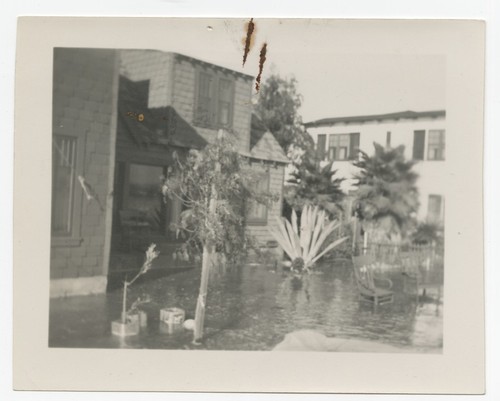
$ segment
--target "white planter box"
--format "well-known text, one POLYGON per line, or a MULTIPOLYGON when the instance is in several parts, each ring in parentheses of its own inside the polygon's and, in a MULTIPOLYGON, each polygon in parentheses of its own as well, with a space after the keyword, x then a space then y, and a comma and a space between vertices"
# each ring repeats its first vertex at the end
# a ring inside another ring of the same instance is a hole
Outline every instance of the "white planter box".
POLYGON ((138 335, 140 331, 140 326, 138 320, 134 321, 129 321, 124 324, 120 318, 120 320, 116 320, 111 323, 112 334, 123 337, 128 336, 138 335))
POLYGON ((113 321, 111 325, 112 334, 123 337, 126 336, 138 335, 141 330, 147 328, 147 314, 143 311, 138 311, 138 312, 127 315, 127 320, 124 324, 121 319, 113 321))
POLYGON ((173 334, 184 329, 182 324, 171 324, 161 321, 159 323, 159 332, 163 334, 173 334))
POLYGON ((171 325, 182 325, 185 319, 185 311, 182 309, 174 307, 170 308, 164 308, 160 310, 160 321, 171 325))

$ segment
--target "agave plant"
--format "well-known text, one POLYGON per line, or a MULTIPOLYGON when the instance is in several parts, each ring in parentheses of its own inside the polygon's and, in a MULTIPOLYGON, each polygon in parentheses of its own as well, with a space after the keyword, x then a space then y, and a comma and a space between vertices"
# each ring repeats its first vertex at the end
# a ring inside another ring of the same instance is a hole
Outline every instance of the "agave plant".
POLYGON ((320 210, 318 206, 313 207, 306 204, 303 208, 299 225, 295 210, 292 211, 291 222, 284 218, 278 221, 278 228, 272 227, 269 230, 291 260, 291 265, 296 271, 300 268, 305 271, 309 272, 313 265, 324 255, 346 240, 348 237, 343 237, 333 242, 322 249, 323 244, 330 234, 340 226, 340 222, 328 220, 328 215, 324 210, 320 210))

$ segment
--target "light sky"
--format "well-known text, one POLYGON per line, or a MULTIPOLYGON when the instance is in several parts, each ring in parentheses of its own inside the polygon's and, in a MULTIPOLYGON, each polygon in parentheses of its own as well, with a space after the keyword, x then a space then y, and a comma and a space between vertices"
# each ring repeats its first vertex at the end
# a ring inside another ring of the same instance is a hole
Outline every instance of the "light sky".
POLYGON ((351 27, 346 23, 334 25, 325 21, 256 20, 255 40, 244 69, 242 65, 244 29, 244 20, 202 20, 186 29, 179 20, 178 30, 184 35, 180 43, 171 43, 161 49, 179 52, 252 75, 257 76, 260 47, 266 41, 268 48, 267 57, 263 72, 262 81, 273 71, 283 76, 295 76, 298 81, 299 92, 303 95, 303 104, 300 112, 304 122, 322 118, 357 115, 387 113, 408 110, 420 111, 446 108, 445 90, 446 86, 446 60, 443 55, 426 53, 413 46, 398 47, 392 43, 391 38, 397 31, 397 26, 387 29, 376 26, 369 32, 351 27))

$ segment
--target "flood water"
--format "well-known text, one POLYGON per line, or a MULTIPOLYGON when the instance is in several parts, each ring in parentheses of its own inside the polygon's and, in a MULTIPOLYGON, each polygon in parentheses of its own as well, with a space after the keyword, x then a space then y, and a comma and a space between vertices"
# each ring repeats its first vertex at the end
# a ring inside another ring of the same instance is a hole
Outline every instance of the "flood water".
POLYGON ((144 308, 148 314, 148 328, 136 336, 119 338, 111 334, 109 322, 120 317, 121 291, 117 290, 107 294, 51 300, 50 309, 49 345, 53 347, 181 349, 239 350, 269 350, 282 341, 286 334, 301 329, 313 329, 327 336, 361 340, 371 340, 406 349, 410 352, 442 352, 442 295, 429 290, 417 303, 415 289, 398 270, 386 274, 393 282, 394 302, 374 309, 372 305, 359 301, 350 264, 329 264, 325 263, 313 274, 304 277, 301 282, 285 271, 260 265, 247 265, 222 272, 213 272, 208 293, 204 340, 201 346, 192 346, 192 331, 181 329, 173 333, 166 333, 159 329, 159 309, 165 307, 180 307, 186 311, 186 318, 193 318, 200 277, 199 268, 151 280, 145 279, 130 288, 129 304, 140 295, 148 294, 153 301, 144 308))

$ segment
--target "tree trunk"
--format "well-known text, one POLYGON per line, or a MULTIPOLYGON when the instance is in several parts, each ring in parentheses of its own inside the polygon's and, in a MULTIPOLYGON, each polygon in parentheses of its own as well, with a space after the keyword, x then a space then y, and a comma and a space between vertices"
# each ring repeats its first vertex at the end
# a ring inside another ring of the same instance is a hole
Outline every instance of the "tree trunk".
POLYGON ((208 286, 210 268, 212 264, 214 248, 212 245, 207 245, 203 247, 203 251, 202 268, 200 286, 195 315, 195 319, 194 336, 193 341, 198 342, 202 339, 203 335, 203 330, 206 306, 206 302, 208 286))
MULTIPOLYGON (((195 325, 193 342, 196 343, 202 339, 206 306, 206 302, 210 269, 213 262, 215 247, 212 240, 207 239, 203 247, 202 268, 200 287, 195 314, 195 325)), ((209 206, 209 215, 213 217, 216 213, 217 201, 218 196, 216 186, 212 184, 210 201, 209 206)), ((220 173, 220 163, 217 162, 215 168, 216 172, 220 173)))
POLYGON ((126 310, 127 298, 127 293, 128 283, 125 279, 124 284, 123 294, 122 301, 122 308, 121 319, 123 324, 127 323, 126 322, 127 308, 126 310))

